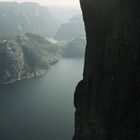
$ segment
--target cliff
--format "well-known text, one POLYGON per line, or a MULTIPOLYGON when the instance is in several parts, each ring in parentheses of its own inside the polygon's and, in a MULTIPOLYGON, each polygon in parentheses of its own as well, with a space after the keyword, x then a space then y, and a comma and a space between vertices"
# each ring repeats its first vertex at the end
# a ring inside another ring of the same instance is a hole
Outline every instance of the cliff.
POLYGON ((24 79, 31 78, 42 75, 48 72, 49 68, 54 64, 59 61, 59 60, 62 56, 59 52, 59 48, 48 41, 42 37, 31 33, 26 33, 26 34, 18 36, 15 38, 0 37, 0 84, 6 84, 11 83, 24 79))
POLYGON ((74 103, 76 108, 75 119, 75 134, 72 140, 127 140, 140 139, 140 85, 140 39, 140 4, 139 0, 94 0, 80 0, 81 4, 86 31, 87 39, 87 43, 85 60, 84 73, 83 79, 78 85, 76 89, 74 103))

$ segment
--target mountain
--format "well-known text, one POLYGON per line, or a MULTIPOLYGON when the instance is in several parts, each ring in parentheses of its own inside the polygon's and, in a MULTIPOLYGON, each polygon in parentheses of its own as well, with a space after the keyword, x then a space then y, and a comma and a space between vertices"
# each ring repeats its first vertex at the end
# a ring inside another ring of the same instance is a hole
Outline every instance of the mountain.
POLYGON ((52 16, 47 8, 48 7, 40 6, 39 4, 35 3, 29 3, 6 2, 0 2, 0 35, 5 36, 10 36, 8 37, 15 36, 16 36, 22 33, 30 32, 33 33, 38 34, 45 37, 48 36, 52 36, 56 31, 58 26, 57 25, 52 16))
POLYGON ((73 17, 72 17, 68 22, 61 25, 56 34, 54 37, 54 39, 61 41, 63 40, 70 41, 71 41, 76 38, 85 38, 85 32, 84 25, 82 17, 82 15, 77 15, 73 17))
POLYGON ((26 34, 15 37, 17 38, 0 37, 0 83, 4 84, 5 83, 10 83, 23 79, 30 78, 41 75, 46 73, 51 66, 52 65, 59 61, 60 57, 61 59, 61 55, 59 52, 59 48, 48 41, 42 37, 41 36, 30 33, 26 33, 26 34))
POLYGON ((51 14, 54 18, 58 25, 60 25, 64 23, 68 22, 69 19, 77 15, 81 15, 82 13, 80 9, 80 8, 68 6, 67 7, 61 6, 50 6, 49 4, 48 8, 51 14))
POLYGON ((67 43, 63 51, 64 53, 64 57, 75 58, 79 58, 84 57, 85 52, 86 40, 84 39, 76 39, 72 41, 68 43, 67 43))

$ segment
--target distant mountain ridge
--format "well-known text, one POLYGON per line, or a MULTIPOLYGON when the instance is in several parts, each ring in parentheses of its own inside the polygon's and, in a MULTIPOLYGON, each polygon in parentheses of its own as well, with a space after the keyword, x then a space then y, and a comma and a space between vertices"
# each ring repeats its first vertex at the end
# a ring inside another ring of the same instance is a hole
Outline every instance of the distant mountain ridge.
POLYGON ((55 36, 54 35, 54 39, 61 41, 65 40, 67 41, 71 41, 75 39, 76 38, 85 38, 85 31, 84 24, 83 20, 82 15, 77 15, 73 17, 69 20, 69 21, 61 25, 58 30, 55 36))
POLYGON ((47 36, 51 36, 55 33, 57 29, 57 25, 55 21, 47 8, 48 7, 40 6, 39 4, 35 3, 28 2, 24 3, 10 2, 0 2, 0 35, 5 36, 16 36, 22 33, 30 32, 33 33, 38 34, 45 37, 47 36))
POLYGON ((80 9, 76 7, 70 7, 66 6, 68 7, 60 6, 50 6, 49 4, 48 8, 50 12, 53 16, 57 23, 60 25, 64 23, 68 22, 68 20, 76 15, 82 15, 82 13, 80 9))

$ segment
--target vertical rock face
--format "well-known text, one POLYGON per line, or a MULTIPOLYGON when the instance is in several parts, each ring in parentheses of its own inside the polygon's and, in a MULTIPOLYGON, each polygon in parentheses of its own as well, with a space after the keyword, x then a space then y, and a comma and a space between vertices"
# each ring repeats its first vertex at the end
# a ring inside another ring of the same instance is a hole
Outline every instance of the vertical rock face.
POLYGON ((74 103, 76 108, 75 119, 75 134, 73 140, 132 140, 137 138, 140 139, 140 85, 140 32, 140 4, 139 0, 81 0, 81 4, 86 31, 87 39, 87 44, 85 61, 84 76, 83 80, 79 83, 76 89, 74 103))
POLYGON ((0 69, 1 67, 0 72, 0 83, 6 83, 10 82, 9 83, 19 80, 20 78, 24 63, 23 52, 21 48, 19 46, 15 40, 2 39, 0 37, 0 69))

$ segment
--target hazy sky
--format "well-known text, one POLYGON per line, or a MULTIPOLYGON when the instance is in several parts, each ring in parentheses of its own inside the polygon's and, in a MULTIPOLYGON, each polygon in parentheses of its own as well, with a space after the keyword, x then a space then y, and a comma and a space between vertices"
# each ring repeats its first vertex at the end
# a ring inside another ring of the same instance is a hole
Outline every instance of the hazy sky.
POLYGON ((0 0, 0 2, 5 1, 3 2, 9 1, 9 2, 13 1, 22 2, 30 2, 28 1, 33 2, 37 2, 41 4, 42 5, 57 5, 70 6, 74 6, 79 7, 79 0, 0 0))

